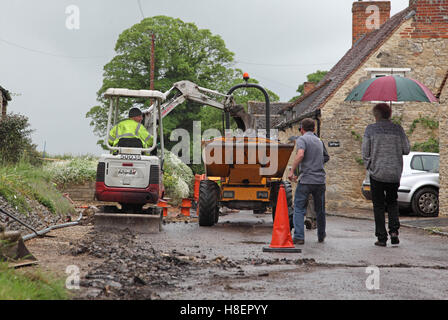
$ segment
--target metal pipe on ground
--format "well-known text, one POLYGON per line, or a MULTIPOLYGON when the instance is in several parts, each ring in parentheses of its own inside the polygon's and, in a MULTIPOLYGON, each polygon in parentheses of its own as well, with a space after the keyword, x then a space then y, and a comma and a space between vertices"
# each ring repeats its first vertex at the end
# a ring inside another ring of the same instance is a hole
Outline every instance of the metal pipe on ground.
POLYGON ((83 216, 81 211, 78 219, 72 222, 65 223, 57 225, 51 226, 47 228, 37 232, 37 233, 38 234, 34 233, 27 235, 24 236, 23 239, 25 241, 35 238, 37 236, 42 236, 51 231, 57 229, 78 225, 82 218, 83 216))
POLYGON ((46 234, 52 230, 73 226, 79 224, 83 216, 81 211, 77 221, 52 226, 40 231, 38 231, 12 214, 0 208, 0 213, 2 213, 34 232, 23 237, 22 237, 19 231, 6 231, 6 227, 0 224, 0 261, 7 261, 14 262, 13 267, 35 264, 37 260, 28 250, 23 242, 32 238, 46 236, 46 234))

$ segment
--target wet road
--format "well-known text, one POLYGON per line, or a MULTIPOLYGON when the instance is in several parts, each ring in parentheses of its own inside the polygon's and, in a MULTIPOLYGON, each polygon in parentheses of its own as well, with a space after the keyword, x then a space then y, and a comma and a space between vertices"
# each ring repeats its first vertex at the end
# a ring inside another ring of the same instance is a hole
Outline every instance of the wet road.
POLYGON ((317 243, 316 230, 306 230, 305 245, 296 247, 302 248, 302 253, 264 253, 261 249, 271 243, 272 223, 270 215, 255 215, 250 211, 242 211, 220 217, 219 223, 212 227, 199 227, 197 223, 172 223, 164 225, 162 233, 155 235, 138 235, 137 241, 149 241, 153 247, 159 250, 176 250, 187 255, 202 256, 208 260, 223 256, 236 264, 239 268, 206 268, 168 289, 159 293, 162 299, 191 299, 195 300, 210 299, 448 299, 448 238, 436 235, 431 235, 422 230, 410 228, 400 228, 400 246, 382 248, 374 246, 374 221, 352 219, 337 217, 327 217, 327 237, 325 243, 317 243))

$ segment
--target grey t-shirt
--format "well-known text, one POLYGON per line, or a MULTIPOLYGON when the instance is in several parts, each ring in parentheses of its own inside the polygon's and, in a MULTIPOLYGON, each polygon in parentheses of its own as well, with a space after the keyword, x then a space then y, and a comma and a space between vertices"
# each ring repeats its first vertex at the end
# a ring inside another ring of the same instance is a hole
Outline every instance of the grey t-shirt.
POLYGON ((299 182, 303 184, 325 184, 325 176, 323 150, 323 145, 321 140, 311 132, 306 132, 303 136, 299 137, 296 144, 297 150, 302 149, 304 150, 304 157, 299 167, 300 173, 299 182))

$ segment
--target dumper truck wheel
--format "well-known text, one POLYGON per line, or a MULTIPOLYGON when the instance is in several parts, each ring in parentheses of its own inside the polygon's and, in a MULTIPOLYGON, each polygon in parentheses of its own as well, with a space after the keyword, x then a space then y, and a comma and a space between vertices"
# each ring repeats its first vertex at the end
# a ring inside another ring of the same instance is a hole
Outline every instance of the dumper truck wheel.
POLYGON ((272 215, 273 221, 275 221, 275 215, 277 202, 280 183, 284 185, 285 189, 286 197, 287 201, 290 229, 294 228, 293 227, 293 217, 294 213, 293 200, 292 187, 290 182, 288 181, 281 181, 281 182, 273 184, 271 188, 272 215))
POLYGON ((217 221, 219 216, 218 199, 218 192, 219 188, 217 184, 213 181, 209 180, 201 180, 199 188, 199 195, 198 208, 199 226, 213 226, 217 221))

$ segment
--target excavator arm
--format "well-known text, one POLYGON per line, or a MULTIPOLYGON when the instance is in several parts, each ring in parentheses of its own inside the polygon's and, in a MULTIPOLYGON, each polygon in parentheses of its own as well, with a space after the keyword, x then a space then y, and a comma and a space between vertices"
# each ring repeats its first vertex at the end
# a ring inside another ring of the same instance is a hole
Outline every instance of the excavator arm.
MULTIPOLYGON (((163 119, 166 116, 178 106, 187 100, 199 103, 199 104, 211 106, 230 113, 230 114, 235 120, 239 128, 244 131, 253 127, 253 121, 251 116, 247 114, 242 106, 236 105, 233 96, 220 93, 220 92, 201 87, 190 81, 186 80, 182 80, 174 84, 172 88, 164 93, 168 97, 174 89, 175 91, 175 95, 161 106, 161 115, 163 119)), ((152 125, 151 117, 154 107, 152 104, 144 113, 144 125, 150 132, 152 125)))

